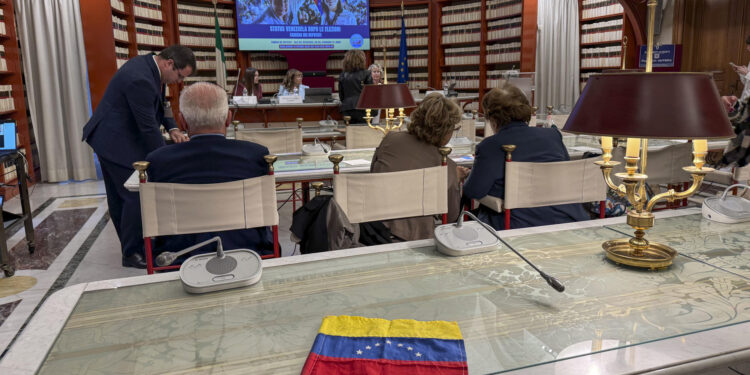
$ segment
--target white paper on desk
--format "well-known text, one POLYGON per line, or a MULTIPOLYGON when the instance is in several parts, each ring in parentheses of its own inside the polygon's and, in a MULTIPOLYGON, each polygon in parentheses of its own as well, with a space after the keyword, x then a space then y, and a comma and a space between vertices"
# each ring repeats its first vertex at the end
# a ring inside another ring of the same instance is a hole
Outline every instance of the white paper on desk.
POLYGON ((367 160, 363 159, 356 159, 352 160, 342 161, 342 163, 347 165, 350 166, 367 166, 371 164, 371 162, 367 160))

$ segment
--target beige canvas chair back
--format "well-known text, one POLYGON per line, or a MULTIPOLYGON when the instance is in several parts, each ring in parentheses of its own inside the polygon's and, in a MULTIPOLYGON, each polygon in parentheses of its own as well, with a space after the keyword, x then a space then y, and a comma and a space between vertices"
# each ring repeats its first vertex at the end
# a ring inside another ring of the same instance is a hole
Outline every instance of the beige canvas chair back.
POLYGON ((167 235, 210 232, 278 225, 278 214, 276 208, 275 178, 271 175, 223 183, 207 184, 143 183, 139 186, 143 233, 144 237, 167 235))
POLYGON ((606 186, 599 166, 592 163, 597 159, 582 159, 582 160, 541 163, 529 162, 514 162, 506 163, 504 209, 537 207, 573 203, 600 201, 606 199, 606 186))
POLYGON ((448 209, 447 184, 447 167, 441 166, 428 168, 405 171, 382 173, 344 174, 334 175, 333 183, 334 191, 334 198, 351 223, 355 223, 439 214, 446 213, 448 209))
POLYGON ((466 137, 472 141, 476 141, 476 137, 475 120, 473 119, 463 119, 458 123, 461 127, 456 136, 459 137, 466 137))
POLYGON ((385 135, 379 130, 373 129, 368 126, 348 126, 346 129, 346 148, 350 149, 373 148, 378 147, 385 135))
MULTIPOLYGON (((668 146, 661 149, 648 152, 647 159, 646 175, 648 176, 647 183, 651 186, 662 184, 675 184, 692 181, 691 176, 681 168, 693 165, 692 144, 687 142, 668 146)), ((613 169, 613 173, 620 173, 625 172, 624 165, 624 155, 625 151, 623 147, 618 147, 613 150, 613 156, 612 160, 623 163, 613 169)))
POLYGON ((750 165, 747 165, 743 167, 735 167, 734 170, 733 177, 734 175, 734 180, 743 183, 748 183, 749 180, 750 182, 750 165))
POLYGON ((253 142, 264 146, 268 148, 270 154, 292 153, 301 152, 303 140, 301 128, 261 129, 238 130, 235 139, 253 142))

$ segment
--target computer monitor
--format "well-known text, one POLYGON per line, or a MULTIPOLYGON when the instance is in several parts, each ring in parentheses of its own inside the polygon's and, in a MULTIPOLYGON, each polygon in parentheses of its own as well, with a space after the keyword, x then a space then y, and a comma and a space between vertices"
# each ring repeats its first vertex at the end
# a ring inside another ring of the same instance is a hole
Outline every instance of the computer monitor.
POLYGON ((329 101, 332 95, 332 90, 329 86, 324 88, 307 88, 305 91, 305 96, 304 103, 323 103, 329 101))
POLYGON ((17 149, 16 138, 16 123, 13 121, 0 121, 0 153, 10 151, 14 151, 17 149))

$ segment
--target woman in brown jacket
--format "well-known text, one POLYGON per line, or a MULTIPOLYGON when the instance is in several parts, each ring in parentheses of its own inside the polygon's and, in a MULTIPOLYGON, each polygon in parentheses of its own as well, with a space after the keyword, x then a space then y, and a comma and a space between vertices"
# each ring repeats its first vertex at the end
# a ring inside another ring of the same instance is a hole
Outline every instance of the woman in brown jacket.
MULTIPOLYGON (((390 132, 381 142, 372 159, 371 172, 391 172, 441 166, 441 156, 437 149, 448 143, 461 117, 461 111, 458 105, 439 94, 432 94, 427 96, 411 115, 411 122, 408 126, 408 132, 390 132)), ((383 222, 396 237, 406 241, 433 238, 436 217, 431 216, 389 220, 383 222)), ((456 165, 452 160, 448 159, 448 222, 455 222, 460 212, 460 192, 459 181, 464 179, 468 173, 467 169, 456 165)))

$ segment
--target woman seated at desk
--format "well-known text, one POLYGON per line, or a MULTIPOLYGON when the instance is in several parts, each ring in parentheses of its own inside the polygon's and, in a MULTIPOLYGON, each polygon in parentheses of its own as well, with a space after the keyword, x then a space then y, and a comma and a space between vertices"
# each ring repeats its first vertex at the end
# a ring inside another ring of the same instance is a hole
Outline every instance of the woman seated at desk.
MULTIPOLYGON (((457 105, 439 94, 430 94, 423 100, 411 115, 412 122, 408 125, 408 132, 389 132, 381 142, 372 157, 371 172, 392 172, 440 166, 442 162, 438 149, 448 143, 457 125, 460 121, 462 112, 457 105)), ((434 238, 435 216, 426 216, 403 219, 388 220, 383 222, 396 237, 407 241, 434 238)), ((465 177, 468 172, 465 168, 457 166, 452 160, 448 158, 448 222, 455 222, 458 217, 460 196, 459 181, 465 177)))
POLYGON ((245 71, 241 82, 238 82, 235 89, 234 96, 256 96, 258 100, 263 97, 262 87, 259 81, 259 74, 258 70, 252 67, 248 67, 245 71))
POLYGON ((305 89, 310 87, 302 84, 302 74, 299 70, 295 69, 290 69, 283 80, 281 85, 279 89, 278 96, 299 95, 304 101, 305 95, 305 89))
MULTIPOLYGON (((465 196, 472 199, 480 199, 488 195, 500 198, 504 198, 505 152, 502 145, 517 145, 512 154, 513 161, 539 162, 548 162, 565 161, 570 159, 562 140, 562 135, 557 129, 547 128, 529 127, 528 124, 533 110, 523 92, 515 86, 507 84, 502 88, 496 88, 487 93, 482 100, 482 107, 486 118, 495 134, 483 140, 476 148, 476 154, 472 170, 463 187, 465 196)), ((510 228, 519 228, 586 220, 591 219, 580 204, 566 204, 554 206, 515 209, 511 210, 510 228)), ((480 205, 478 218, 498 230, 504 228, 504 215, 480 205)))

